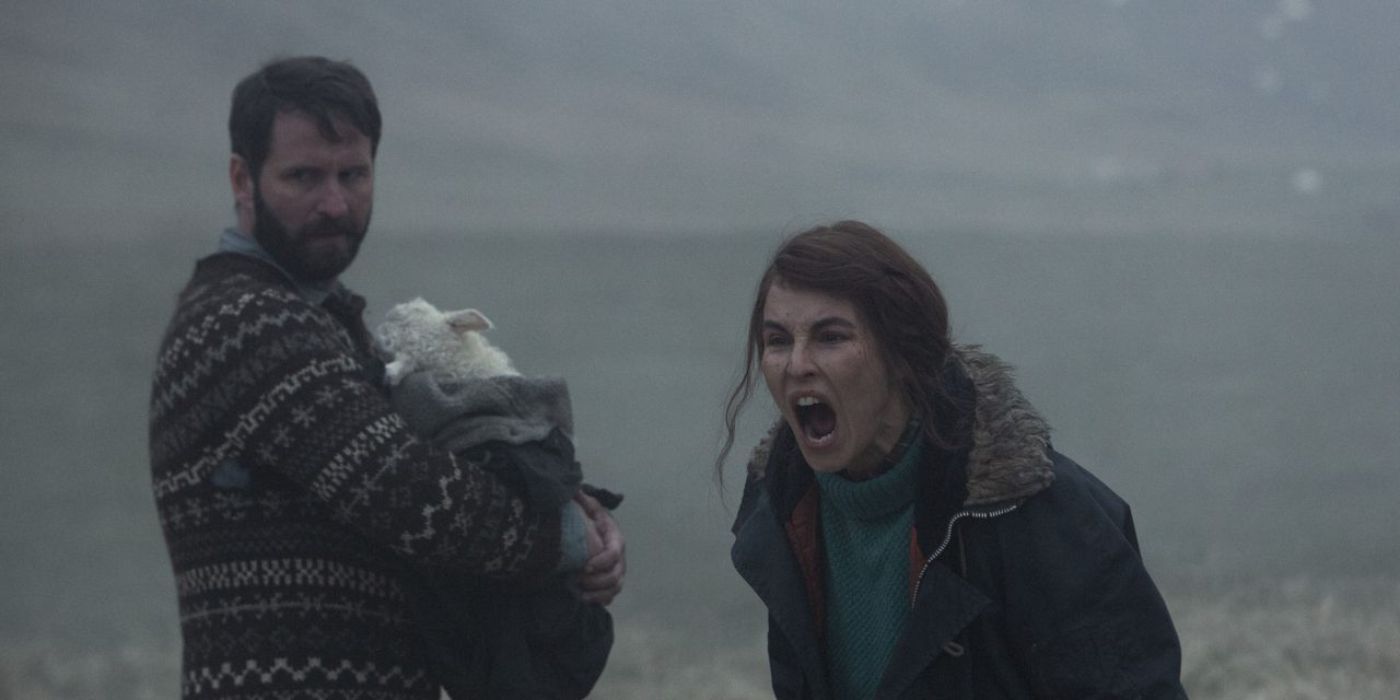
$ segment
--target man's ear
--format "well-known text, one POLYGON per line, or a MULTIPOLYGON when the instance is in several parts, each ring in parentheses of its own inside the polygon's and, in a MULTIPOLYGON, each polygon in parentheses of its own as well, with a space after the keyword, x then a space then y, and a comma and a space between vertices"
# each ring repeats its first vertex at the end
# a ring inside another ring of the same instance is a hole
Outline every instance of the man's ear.
POLYGON ((255 186, 253 174, 246 160, 238 154, 232 154, 230 158, 229 171, 230 182, 235 201, 235 206, 241 212, 254 212, 254 192, 255 186))

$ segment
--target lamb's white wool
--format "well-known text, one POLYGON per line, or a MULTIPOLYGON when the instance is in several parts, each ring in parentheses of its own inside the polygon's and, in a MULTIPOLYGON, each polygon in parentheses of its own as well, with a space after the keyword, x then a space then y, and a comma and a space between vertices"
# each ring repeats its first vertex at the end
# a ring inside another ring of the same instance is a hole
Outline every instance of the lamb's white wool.
POLYGON ((519 376, 506 354, 489 343, 481 333, 494 325, 476 309, 442 312, 420 297, 411 301, 396 305, 386 313, 385 319, 376 330, 376 339, 381 348, 394 359, 386 365, 386 377, 390 385, 396 385, 408 374, 420 370, 433 372, 442 379, 457 380, 507 375, 519 376))

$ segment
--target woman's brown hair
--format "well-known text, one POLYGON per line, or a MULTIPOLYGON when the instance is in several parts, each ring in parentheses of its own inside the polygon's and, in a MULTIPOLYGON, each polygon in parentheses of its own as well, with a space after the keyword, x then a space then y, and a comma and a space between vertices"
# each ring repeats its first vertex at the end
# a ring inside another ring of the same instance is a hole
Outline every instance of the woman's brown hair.
POLYGON ((788 287, 831 295, 851 301, 871 329, 888 368, 900 381, 917 415, 921 415, 926 440, 941 447, 957 447, 958 435, 940 434, 939 425, 950 426, 959 422, 947 420, 949 411, 959 411, 944 384, 944 369, 951 347, 946 304, 942 293, 928 272, 899 245, 869 224, 848 220, 813 228, 794 235, 781 244, 759 282, 750 317, 743 375, 728 397, 724 418, 727 435, 715 467, 717 480, 723 484, 723 463, 732 450, 739 413, 753 392, 761 352, 763 315, 769 289, 777 281, 788 287))

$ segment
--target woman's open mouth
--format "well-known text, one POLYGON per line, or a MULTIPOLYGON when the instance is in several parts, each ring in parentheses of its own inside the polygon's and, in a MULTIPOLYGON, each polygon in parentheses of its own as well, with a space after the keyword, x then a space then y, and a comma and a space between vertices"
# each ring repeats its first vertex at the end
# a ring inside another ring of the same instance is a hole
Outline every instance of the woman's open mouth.
POLYGON ((797 399, 794 405, 794 413, 800 426, 800 431, 808 443, 814 447, 823 447, 831 443, 835 438, 837 426, 836 414, 829 405, 814 397, 804 396, 797 399))

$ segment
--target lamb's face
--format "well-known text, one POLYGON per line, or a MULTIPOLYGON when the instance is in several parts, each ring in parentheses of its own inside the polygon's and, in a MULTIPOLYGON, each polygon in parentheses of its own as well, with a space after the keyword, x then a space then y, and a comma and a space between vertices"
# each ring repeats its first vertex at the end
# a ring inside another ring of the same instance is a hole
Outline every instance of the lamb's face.
POLYGON ((489 345, 479 333, 492 327, 490 320, 474 309, 443 313, 419 297, 392 308, 376 331, 376 339, 383 350, 394 358, 387 366, 387 378, 392 385, 410 373, 419 369, 457 376, 515 373, 504 354, 489 345))
POLYGON ((384 320, 376 330, 376 338, 384 352, 392 354, 412 353, 419 348, 446 343, 452 335, 444 314, 423 299, 417 299, 396 305, 387 312, 384 320))

